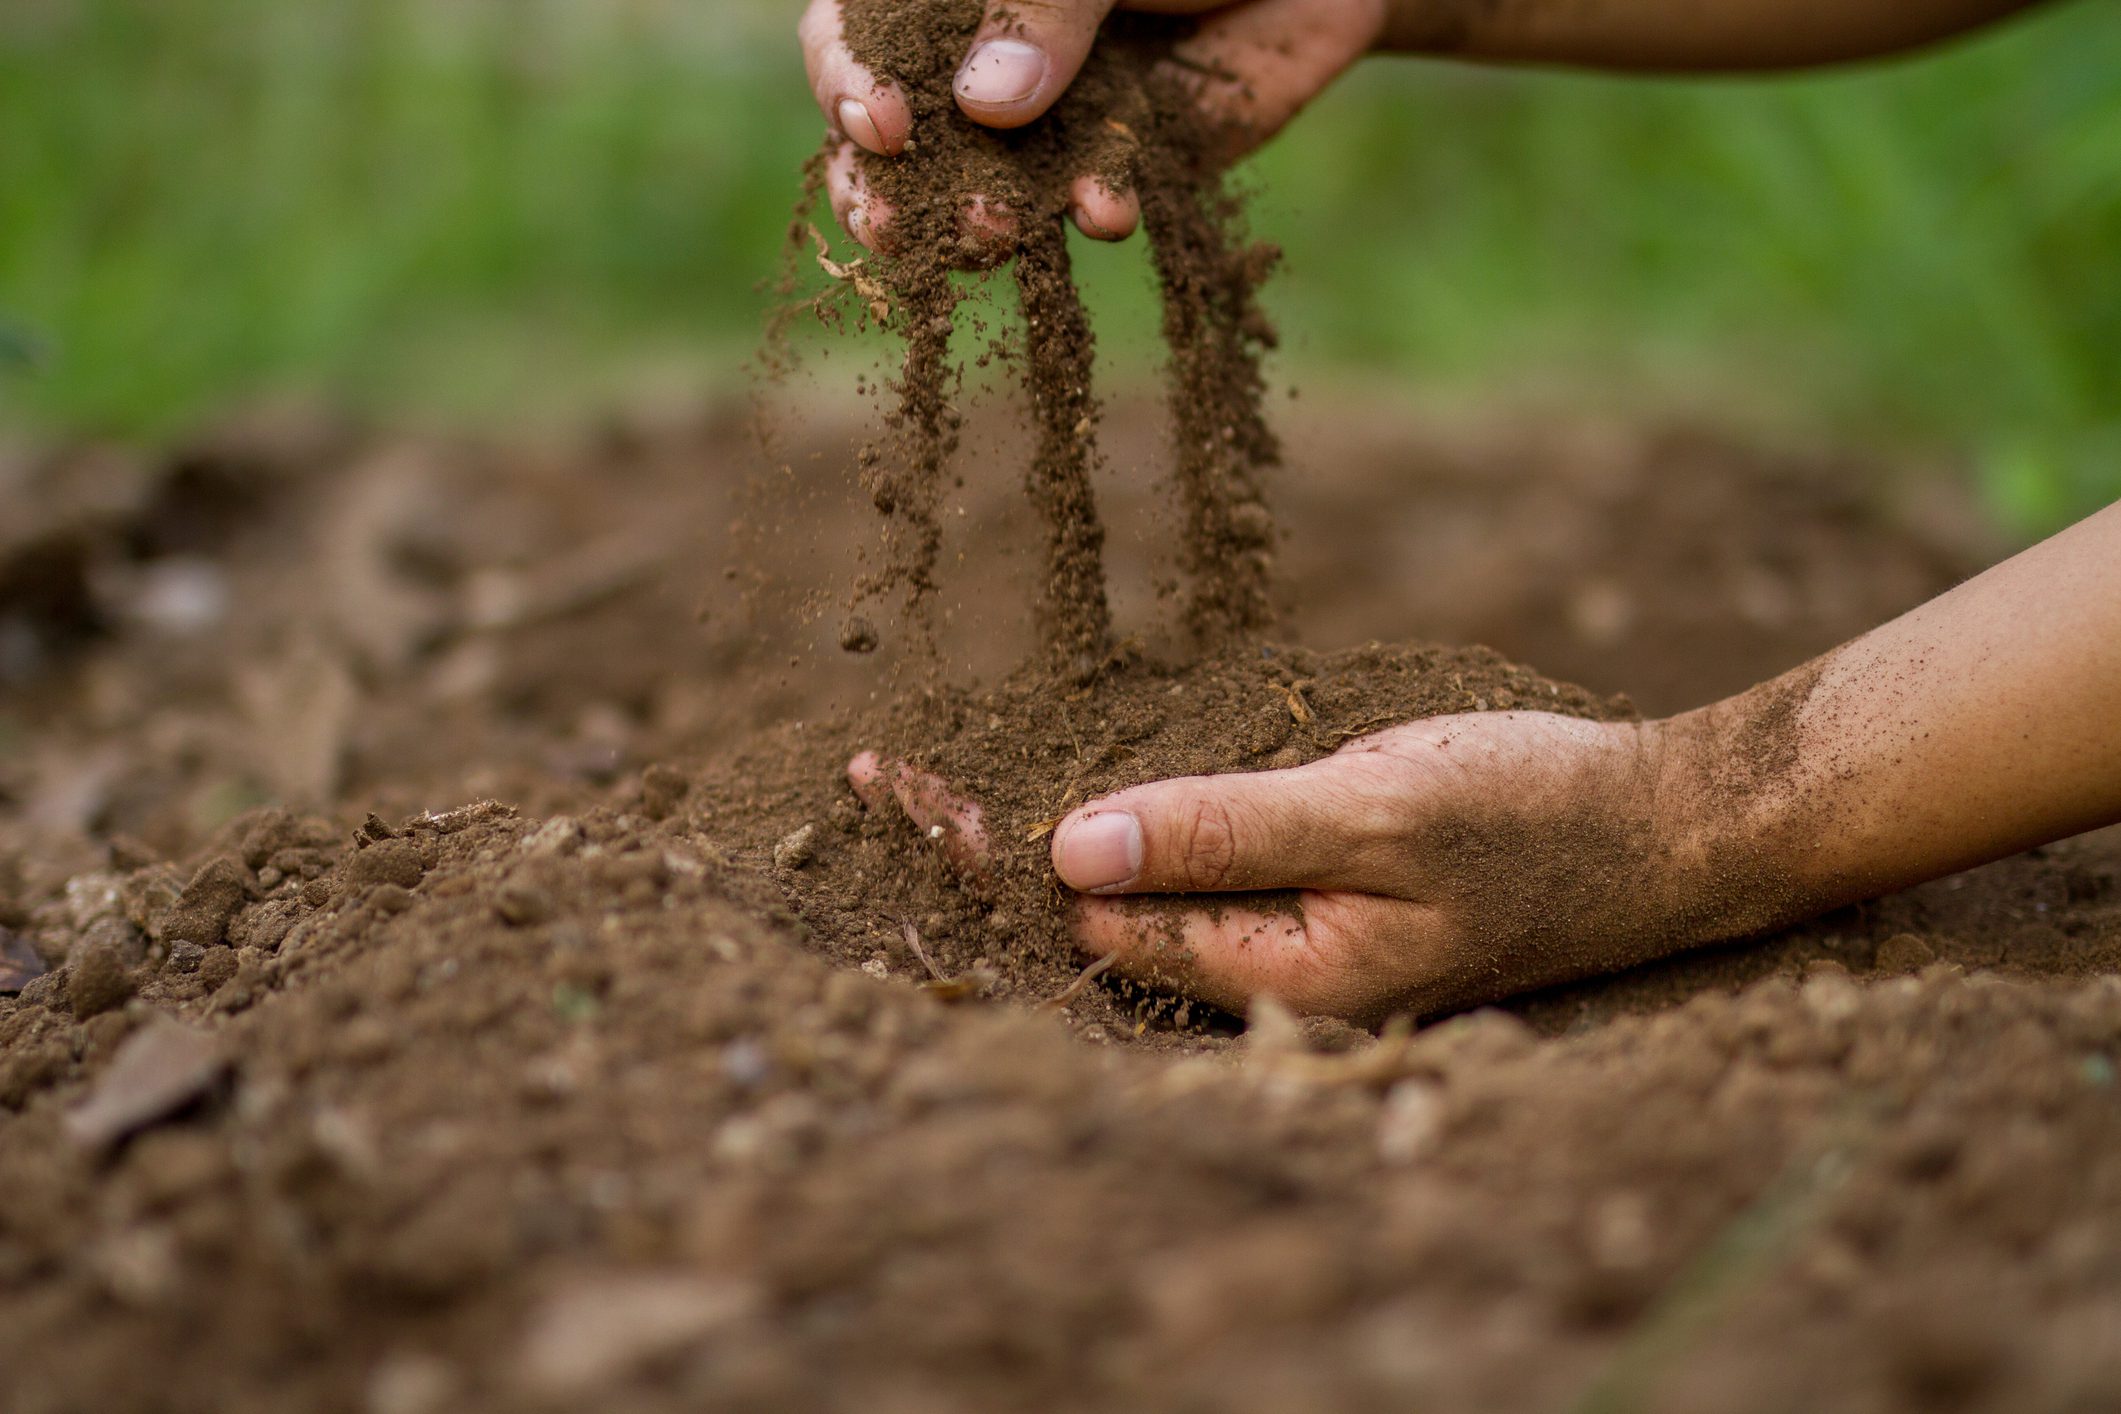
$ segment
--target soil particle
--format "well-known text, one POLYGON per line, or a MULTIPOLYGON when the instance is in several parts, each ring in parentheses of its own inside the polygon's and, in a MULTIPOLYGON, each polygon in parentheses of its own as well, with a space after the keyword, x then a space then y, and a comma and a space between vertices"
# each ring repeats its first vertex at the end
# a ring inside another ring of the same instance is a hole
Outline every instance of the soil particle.
POLYGON ((781 870, 801 869, 815 859, 818 829, 813 823, 806 823, 782 838, 773 848, 772 861, 775 868, 781 870))
POLYGON ((1935 951, 1923 937, 1909 933, 1893 935, 1878 946, 1874 965, 1880 972, 1902 974, 1917 973, 1936 959, 1935 951))
POLYGON ((120 951, 108 941, 88 942, 69 958, 66 996, 74 1015, 84 1020, 120 1007, 133 995, 135 987, 131 971, 120 951))
POLYGON ((880 637, 874 624, 866 615, 854 614, 844 620, 839 635, 838 642, 843 651, 855 654, 866 654, 874 652, 880 644, 880 637))
POLYGON ((408 840, 390 839, 377 842, 356 852, 345 866, 343 876, 346 889, 351 892, 378 885, 392 885, 405 889, 416 887, 424 875, 424 866, 419 846, 408 840))
POLYGON ((187 944, 201 948, 224 941, 230 921, 248 898, 248 885, 242 865, 235 858, 219 857, 202 866, 173 902, 150 927, 150 933, 168 947, 187 944))

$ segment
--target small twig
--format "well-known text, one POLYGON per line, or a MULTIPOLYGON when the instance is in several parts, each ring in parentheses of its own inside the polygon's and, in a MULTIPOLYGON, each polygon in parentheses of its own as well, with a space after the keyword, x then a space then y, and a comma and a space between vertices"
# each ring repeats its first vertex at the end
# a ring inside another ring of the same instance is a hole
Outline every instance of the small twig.
POLYGON ((936 982, 947 985, 951 980, 940 971, 924 947, 914 924, 909 921, 900 923, 902 936, 936 982))
POLYGON ((1060 1010, 1072 1003, 1095 980, 1114 965, 1117 959, 1117 953, 1111 953, 1091 963, 1061 993, 1039 1004, 1036 1010, 1060 1010))
POLYGON ((1308 725, 1313 721, 1314 714, 1303 696, 1303 689, 1313 681, 1305 678, 1293 684, 1275 684, 1283 696, 1294 721, 1299 724, 1308 725))

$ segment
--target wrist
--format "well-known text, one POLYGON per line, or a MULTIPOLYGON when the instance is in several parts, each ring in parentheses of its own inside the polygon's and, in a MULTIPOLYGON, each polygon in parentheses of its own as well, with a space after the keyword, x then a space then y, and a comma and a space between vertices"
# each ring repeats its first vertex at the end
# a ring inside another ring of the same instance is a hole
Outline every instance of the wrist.
POLYGON ((1825 882, 1835 871, 1820 856, 1828 844, 1805 807, 1815 793, 1804 785, 1809 762, 1804 747, 1801 718, 1812 680, 1794 674, 1717 703, 1648 725, 1657 739, 1655 820, 1667 868, 1672 928, 1697 943, 1749 936, 1797 920, 1832 904, 1825 882))

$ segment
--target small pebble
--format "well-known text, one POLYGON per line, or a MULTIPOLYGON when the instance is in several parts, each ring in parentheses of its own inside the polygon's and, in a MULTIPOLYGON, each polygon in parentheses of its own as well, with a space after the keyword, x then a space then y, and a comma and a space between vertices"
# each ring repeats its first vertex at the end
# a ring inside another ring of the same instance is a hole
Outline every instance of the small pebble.
POLYGON ((848 653, 865 654, 876 651, 880 641, 877 629, 869 619, 861 615, 852 615, 843 623, 839 637, 839 646, 848 653))
POLYGON ((1935 960, 1935 952, 1926 939, 1911 933, 1903 933, 1892 936, 1879 946, 1874 963, 1879 971, 1897 974, 1910 974, 1918 971, 1935 960))
POLYGON ((812 861, 815 856, 816 825, 806 823, 780 840, 773 849, 772 860, 775 868, 783 870, 801 869, 812 861))
POLYGON ((518 880, 504 884, 495 895, 495 908, 505 922, 515 926, 529 926, 549 920, 557 911, 557 904, 547 891, 533 884, 518 880))
POLYGON ((83 946, 72 962, 66 988, 68 1002, 77 1018, 85 1019, 120 1007, 133 995, 133 978, 116 949, 102 942, 83 946))

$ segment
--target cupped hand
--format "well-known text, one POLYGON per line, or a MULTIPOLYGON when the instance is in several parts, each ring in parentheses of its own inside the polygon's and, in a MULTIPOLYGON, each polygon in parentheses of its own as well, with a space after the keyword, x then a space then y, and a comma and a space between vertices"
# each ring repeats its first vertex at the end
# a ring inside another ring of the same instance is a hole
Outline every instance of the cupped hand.
MULTIPOLYGON (((1233 159, 1268 139, 1356 59, 1376 45, 1387 23, 1387 0, 1116 0, 1117 9, 1199 16, 1197 30, 1176 48, 1168 73, 1193 93, 1214 126, 1228 135, 1227 155, 1233 159)), ((1047 112, 1078 75, 1114 0, 987 0, 986 15, 954 80, 955 99, 968 118, 994 128, 1022 127, 1047 112)), ((839 144, 828 170, 828 192, 835 214, 852 237, 866 245, 888 248, 891 212, 863 183, 859 152, 897 158, 913 137, 911 108, 891 76, 874 74, 854 58, 843 37, 839 0, 811 0, 798 29, 813 92, 839 144)), ((1070 215, 1087 236, 1121 240, 1137 229, 1142 211, 1134 192, 1115 193, 1086 173, 1070 189, 1070 215)), ((975 201, 964 217, 969 229, 1003 243, 1013 235, 1010 215, 975 201)))
MULTIPOLYGON (((1087 953, 1116 956, 1123 973, 1236 1011, 1265 993, 1300 1011, 1373 1022, 1396 1011, 1435 1012, 1628 965, 1712 935, 1701 846, 1684 786, 1675 788, 1665 723, 1597 723, 1543 713, 1496 712, 1428 719, 1353 741, 1331 756, 1295 769, 1166 780, 1121 791, 1071 812, 1051 835, 1051 859, 1062 881, 1078 892, 1074 929, 1087 953), (1244 899, 1257 891, 1294 891, 1268 907, 1244 899)), ((961 870, 985 869, 988 845, 981 811, 935 778, 863 753, 849 765, 850 783, 873 809, 895 800, 961 870)))

